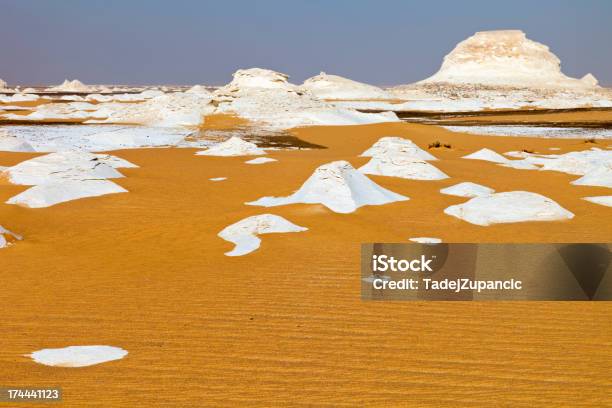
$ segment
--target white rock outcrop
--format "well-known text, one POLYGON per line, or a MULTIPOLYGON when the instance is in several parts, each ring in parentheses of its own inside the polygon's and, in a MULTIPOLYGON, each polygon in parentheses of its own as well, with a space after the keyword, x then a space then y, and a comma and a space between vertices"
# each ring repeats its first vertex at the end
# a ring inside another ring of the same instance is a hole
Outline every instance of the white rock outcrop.
POLYGON ((7 83, 3 80, 0 78, 0 90, 3 90, 7 88, 7 83))
POLYGON ((512 191, 508 192, 496 193, 471 199, 465 203, 451 206, 445 209, 445 213, 473 224, 484 226, 500 223, 511 223, 533 221, 554 221, 572 219, 575 215, 551 199, 539 194, 525 191, 512 191))
POLYGON ((102 345, 91 345, 89 346, 71 346, 62 348, 44 349, 36 351, 28 355, 37 363, 49 366, 64 367, 84 367, 121 359, 129 353, 122 348, 102 345))
POLYGON ((244 162, 247 164, 263 164, 277 161, 276 159, 264 157, 260 157, 258 158, 252 159, 244 162))
POLYGON ((582 80, 566 76, 561 71, 559 58, 552 53, 547 46, 531 40, 520 30, 480 31, 458 44, 444 59, 442 66, 438 72, 420 83, 482 84, 492 86, 549 87, 589 88, 594 86, 594 77, 588 76, 582 80))
POLYGON ((495 163, 508 163, 510 160, 496 152, 487 148, 484 148, 473 153, 462 157, 463 159, 468 159, 487 161, 495 163))
POLYGON ((307 228, 299 226, 290 222, 284 218, 273 214, 263 214, 245 218, 227 227, 220 232, 218 236, 225 240, 235 244, 235 249, 225 253, 226 256, 241 256, 252 252, 259 248, 261 240, 257 235, 272 233, 302 232, 307 230, 307 228))
POLYGON ((92 91, 92 88, 84 84, 77 79, 71 80, 66 79, 63 83, 54 87, 48 88, 49 91, 58 92, 63 92, 88 93, 92 91))
POLYGON ((437 244, 442 243, 442 239, 433 237, 416 237, 412 238, 408 238, 410 239, 408 240, 416 243, 427 244, 437 244))
POLYGON ((320 74, 305 80, 301 87, 307 90, 320 99, 352 100, 369 99, 391 99, 391 96, 384 90, 375 86, 359 82, 335 75, 331 75, 321 72, 320 74))
POLYGON ((12 135, 7 130, 0 128, 0 151, 17 152, 33 152, 34 148, 26 141, 12 135))
POLYGON ((591 170, 586 173, 580 178, 571 182, 571 184, 576 185, 595 186, 612 188, 612 161, 608 161, 610 162, 603 163, 599 166, 591 170))
POLYGON ((612 207, 612 195, 608 196, 595 196, 582 198, 585 200, 593 203, 610 207, 612 207))
POLYGON ((205 150, 196 152, 196 155, 209 156, 241 156, 262 155, 266 154, 265 150, 261 149, 254 143, 246 141, 238 137, 234 136, 229 139, 213 146, 205 150))
POLYGON ((335 161, 318 167, 307 181, 293 194, 287 197, 265 197, 245 204, 268 207, 298 203, 315 204, 321 204, 333 211, 339 213, 350 213, 362 206, 369 205, 380 205, 398 201, 408 200, 408 197, 392 192, 381 187, 356 170, 351 164, 345 161, 335 161))
POLYGON ((463 197, 469 197, 469 198, 489 195, 495 192, 495 190, 485 186, 470 182, 464 182, 439 190, 443 194, 456 196, 463 197))
POLYGON ((393 154, 400 154, 428 161, 435 161, 437 158, 421 148, 410 140, 401 137, 393 136, 386 136, 381 138, 359 156, 364 157, 373 157, 381 154, 385 155, 390 153, 393 154))

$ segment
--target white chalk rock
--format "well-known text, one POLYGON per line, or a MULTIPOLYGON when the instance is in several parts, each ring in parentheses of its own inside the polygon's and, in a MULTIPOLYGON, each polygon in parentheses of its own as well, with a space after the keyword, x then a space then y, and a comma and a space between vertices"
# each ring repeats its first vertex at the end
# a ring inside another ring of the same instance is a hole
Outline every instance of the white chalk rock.
POLYGON ((450 177, 434 166, 421 159, 401 154, 386 154, 382 153, 372 158, 367 164, 359 168, 360 172, 365 174, 387 176, 418 180, 440 180, 450 177))
POLYGON ((239 256, 247 254, 254 251, 260 247, 261 240, 257 235, 272 233, 300 232, 308 230, 307 228, 296 225, 290 222, 284 218, 273 214, 264 214, 246 218, 223 229, 218 236, 225 240, 235 244, 235 249, 224 254, 228 256, 239 256))
POLYGON ((413 238, 409 238, 410 241, 418 243, 427 244, 437 244, 442 242, 443 241, 439 238, 429 237, 415 237, 413 238))
POLYGON ((33 152, 34 148, 27 142, 17 137, 13 136, 7 131, 0 128, 0 151, 17 152, 33 152))
POLYGON ((75 79, 71 81, 66 79, 62 84, 48 89, 49 91, 60 92, 69 92, 84 93, 91 92, 92 88, 75 79))
POLYGON ((465 203, 451 206, 445 209, 445 213, 473 224, 484 226, 499 223, 509 223, 533 221, 551 221, 572 219, 574 214, 565 209, 554 201, 542 195, 530 192, 520 191, 510 191, 472 198, 465 203))
POLYGON ((400 154, 428 161, 435 161, 437 158, 421 148, 410 140, 401 137, 391 136, 381 138, 373 145, 359 156, 364 157, 372 157, 381 155, 400 154))
POLYGON ((542 87, 591 88, 596 87, 596 80, 588 76, 582 79, 571 78, 563 74, 560 67, 560 60, 544 45, 528 39, 522 31, 516 30, 480 31, 458 44, 445 58, 440 70, 434 75, 420 83, 476 84, 492 86, 531 87, 544 88, 542 87))
POLYGON ((391 99, 390 95, 385 91, 378 87, 362 83, 338 76, 334 75, 329 75, 323 72, 318 75, 305 80, 301 87, 309 91, 320 99, 341 99, 348 100, 371 99, 391 99))
POLYGON ((53 153, 27 160, 4 170, 0 174, 7 176, 11 183, 23 185, 37 185, 52 182, 89 180, 113 178, 120 178, 124 176, 115 168, 130 167, 136 166, 122 159, 113 156, 101 154, 94 154, 78 151, 66 151, 53 153))
POLYGON ((7 88, 7 83, 3 80, 0 78, 0 90, 3 90, 7 88))
POLYGON ((252 159, 245 162, 247 164, 263 164, 277 161, 276 159, 264 157, 257 157, 259 158, 252 159))
POLYGON ((211 98, 212 94, 205 86, 199 85, 195 85, 188 90, 184 93, 189 93, 203 95, 204 95, 211 98))
POLYGON ((206 150, 196 152, 196 155, 211 156, 238 156, 261 155, 267 154, 264 150, 257 147, 255 143, 245 141, 238 137, 234 136, 223 142, 213 146, 206 150))
POLYGON ((409 198, 384 189, 353 168, 351 164, 345 161, 335 161, 318 167, 311 176, 298 191, 287 197, 265 197, 245 204, 269 207, 296 203, 321 204, 333 211, 339 213, 352 213, 358 208, 365 205, 380 205, 398 201, 408 200, 409 198))
POLYGON ((495 192, 495 190, 485 186, 470 182, 463 182, 440 190, 442 194, 457 196, 462 197, 469 197, 469 198, 481 196, 485 196, 491 194, 495 192))
POLYGON ((121 348, 117 347, 101 345, 91 345, 89 346, 71 346, 63 348, 49 349, 44 349, 33 352, 29 356, 37 363, 49 366, 64 367, 84 367, 121 359, 125 357, 129 352, 121 348))
POLYGON ((4 248, 11 244, 13 241, 22 240, 22 237, 6 229, 0 225, 0 248, 4 248))
POLYGON ((480 160, 492 162, 497 163, 508 163, 510 160, 496 152, 487 148, 482 149, 469 155, 463 156, 463 158, 468 159, 480 160))
POLYGON ((113 182, 106 180, 82 180, 80 181, 67 181, 49 182, 34 186, 17 195, 10 198, 6 203, 31 208, 42 208, 73 200, 110 194, 129 192, 127 190, 113 182))
POLYGON ((210 181, 215 181, 213 182, 219 181, 223 181, 227 179, 227 177, 216 177, 214 178, 209 178, 210 181))
POLYGON ((578 179, 571 182, 571 184, 575 185, 596 186, 612 188, 612 162, 606 162, 608 163, 603 163, 599 166, 589 171, 585 175, 578 179))
POLYGON ((583 198, 584 200, 601 205, 612 207, 612 196, 594 196, 592 197, 587 197, 583 198))

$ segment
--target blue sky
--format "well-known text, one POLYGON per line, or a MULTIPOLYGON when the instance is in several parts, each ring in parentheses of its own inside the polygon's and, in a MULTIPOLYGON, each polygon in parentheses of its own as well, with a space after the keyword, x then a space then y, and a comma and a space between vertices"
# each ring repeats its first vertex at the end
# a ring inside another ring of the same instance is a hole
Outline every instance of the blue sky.
POLYGON ((57 84, 65 78, 77 78, 86 83, 167 84, 222 84, 228 82, 236 69, 257 66, 286 72, 295 83, 323 71, 374 84, 385 85, 414 82, 430 75, 438 69, 444 56, 460 41, 478 31, 496 29, 522 29, 531 39, 547 44, 562 61, 562 69, 566 74, 579 77, 591 71, 602 83, 612 85, 612 1, 519 0, 509 1, 490 1, 307 0, 254 0, 248 1, 162 0, 0 0, 0 77, 10 84, 57 84))

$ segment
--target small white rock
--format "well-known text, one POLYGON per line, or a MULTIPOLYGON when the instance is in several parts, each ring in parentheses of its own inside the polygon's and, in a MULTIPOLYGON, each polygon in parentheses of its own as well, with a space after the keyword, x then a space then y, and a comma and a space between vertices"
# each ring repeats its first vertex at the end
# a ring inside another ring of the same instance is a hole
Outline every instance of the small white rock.
POLYGON ((63 348, 49 349, 44 349, 36 351, 28 355, 36 362, 47 366, 66 367, 82 367, 94 365, 110 361, 118 360, 124 358, 128 353, 126 350, 116 347, 100 345, 92 345, 90 346, 71 346, 63 348))

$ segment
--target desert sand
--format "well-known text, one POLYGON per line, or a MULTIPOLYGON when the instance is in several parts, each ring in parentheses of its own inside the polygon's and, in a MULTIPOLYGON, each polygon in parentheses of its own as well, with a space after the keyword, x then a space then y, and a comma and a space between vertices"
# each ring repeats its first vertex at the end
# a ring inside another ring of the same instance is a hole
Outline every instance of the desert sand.
MULTIPOLYGON (((612 327, 607 302, 542 303, 536 302, 363 302, 360 298, 359 250, 361 242, 407 242, 410 237, 437 237, 447 242, 610 242, 612 227, 611 208, 586 201, 581 197, 609 195, 608 188, 570 185, 578 176, 555 172, 512 169, 484 161, 460 158, 485 147, 500 153, 524 149, 545 154, 584 150, 593 146, 607 148, 609 140, 587 145, 583 140, 488 137, 449 132, 439 127, 404 123, 391 123, 356 126, 299 128, 290 132, 307 142, 323 145, 325 149, 267 151, 275 163, 258 166, 244 164, 245 158, 196 156, 197 149, 139 149, 110 152, 140 167, 121 170, 126 177, 114 181, 130 192, 78 200, 36 210, 0 204, 0 224, 25 238, 2 252, 0 305, 3 311, 3 348, 0 354, 0 374, 5 385, 62 385, 65 404, 111 406, 295 405, 382 406, 399 405, 438 406, 510 404, 514 406, 554 405, 601 406, 609 399, 612 327), (358 156, 383 136, 404 136, 438 158, 434 165, 452 178, 432 181, 370 176, 374 183, 411 199, 380 206, 365 206, 350 214, 337 214, 320 205, 298 204, 267 208, 243 205, 264 196, 289 196, 322 164, 345 159, 357 169, 371 158, 358 156), (481 184, 499 192, 517 190, 537 192, 551 198, 575 214, 573 220, 477 226, 444 214, 445 207, 465 202, 465 198, 441 194, 439 190, 465 181, 481 184), (309 230, 296 234, 263 234, 261 248, 243 257, 224 256, 234 245, 216 236, 223 228, 246 217, 271 212, 309 230), (123 360, 76 369, 36 365, 26 355, 36 350, 84 344, 109 344, 130 351, 123 360), (438 141, 452 147, 427 149, 429 144, 438 141), (218 177, 228 178, 220 183, 208 180, 218 177)), ((0 166, 9 166, 41 154, 1 152, 0 166)), ((0 201, 4 201, 29 187, 0 183, 0 201)), ((210 123, 215 128, 231 127, 232 122, 222 118, 210 123)))

